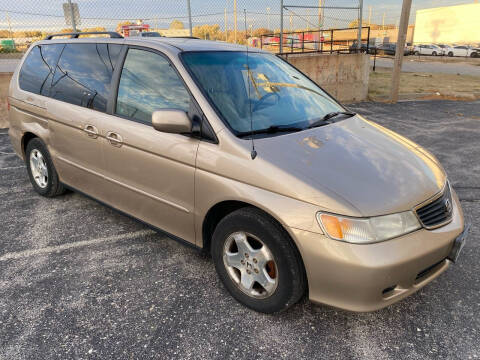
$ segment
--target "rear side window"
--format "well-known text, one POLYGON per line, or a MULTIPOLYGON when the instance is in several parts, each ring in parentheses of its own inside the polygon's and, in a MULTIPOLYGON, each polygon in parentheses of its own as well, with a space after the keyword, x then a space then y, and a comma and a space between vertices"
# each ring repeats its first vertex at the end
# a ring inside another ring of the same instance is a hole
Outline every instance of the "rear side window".
POLYGON ((63 48, 64 48, 65 44, 51 44, 47 45, 40 45, 34 46, 23 63, 19 76, 19 84, 21 89, 27 91, 37 94, 48 96, 56 64, 63 48))
POLYGON ((110 84, 113 72, 122 46, 118 44, 71 44, 67 44, 57 65, 51 88, 50 97, 73 104, 104 112, 106 111, 107 102, 110 94, 110 84))

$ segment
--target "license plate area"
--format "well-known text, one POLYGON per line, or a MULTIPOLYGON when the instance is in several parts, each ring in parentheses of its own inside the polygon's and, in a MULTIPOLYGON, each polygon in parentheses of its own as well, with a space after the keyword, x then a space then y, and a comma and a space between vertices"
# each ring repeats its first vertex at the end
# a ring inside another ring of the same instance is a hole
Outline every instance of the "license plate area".
POLYGON ((467 223, 463 231, 455 240, 450 253, 448 257, 448 259, 455 263, 458 259, 461 252, 465 244, 468 233, 470 227, 467 223))

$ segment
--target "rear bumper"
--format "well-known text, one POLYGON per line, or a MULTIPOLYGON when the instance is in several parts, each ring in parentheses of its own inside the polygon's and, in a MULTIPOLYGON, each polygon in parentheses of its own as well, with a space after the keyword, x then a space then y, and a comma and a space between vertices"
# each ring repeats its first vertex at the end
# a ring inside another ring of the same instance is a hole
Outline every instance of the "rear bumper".
POLYGON ((347 310, 363 312, 377 310, 396 302, 415 292, 440 275, 452 263, 449 259, 455 239, 461 234, 464 228, 463 216, 457 196, 453 193, 454 203, 453 219, 449 224, 431 231, 422 229, 392 240, 368 245, 356 245, 332 240, 323 235, 296 229, 291 229, 303 258, 309 283, 309 299, 314 302, 326 304, 347 310))

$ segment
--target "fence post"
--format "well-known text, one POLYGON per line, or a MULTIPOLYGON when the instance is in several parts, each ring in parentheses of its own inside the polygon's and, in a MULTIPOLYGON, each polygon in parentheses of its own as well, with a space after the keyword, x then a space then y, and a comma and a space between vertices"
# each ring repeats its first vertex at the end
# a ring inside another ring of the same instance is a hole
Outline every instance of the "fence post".
POLYGON ((362 31, 363 13, 363 0, 359 0, 359 5, 358 24, 357 44, 357 51, 360 52, 361 48, 362 35, 362 31))
POLYGON ((75 21, 73 5, 71 1, 72 0, 68 0, 69 8, 70 8, 71 20, 73 32, 77 32, 76 24, 75 21))
POLYGON ((302 32, 302 53, 304 52, 305 38, 305 32, 302 32))
POLYGON ((332 28, 330 31, 331 32, 330 36, 331 34, 330 40, 331 38, 330 43, 330 54, 334 53, 333 52, 333 36, 334 32, 332 28))
POLYGON ((280 43, 279 52, 282 53, 283 51, 283 11, 284 9, 283 0, 280 0, 280 7, 281 5, 280 14, 280 43))
POLYGON ((370 46, 370 25, 368 28, 367 42, 366 53, 369 54, 370 46))
POLYGON ((188 14, 189 28, 189 32, 190 36, 193 36, 192 25, 191 7, 191 5, 190 0, 187 0, 187 10, 188 14))

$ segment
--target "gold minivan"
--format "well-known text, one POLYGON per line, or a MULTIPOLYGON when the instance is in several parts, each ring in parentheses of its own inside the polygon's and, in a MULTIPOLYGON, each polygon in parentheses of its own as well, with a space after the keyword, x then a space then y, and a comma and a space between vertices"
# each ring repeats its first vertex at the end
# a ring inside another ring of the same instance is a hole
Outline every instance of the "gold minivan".
POLYGON ((277 56, 262 51, 225 43, 186 38, 123 38, 114 32, 108 37, 80 37, 77 33, 66 39, 51 36, 31 46, 13 76, 9 90, 9 134, 16 153, 25 161, 33 188, 41 195, 51 197, 60 194, 67 188, 86 194, 171 236, 210 253, 221 281, 235 299, 256 311, 270 313, 284 310, 306 295, 312 301, 354 311, 372 311, 389 305, 413 293, 437 277, 457 258, 463 245, 466 232, 460 203, 437 159, 425 149, 403 137, 346 109, 301 72, 277 56))

